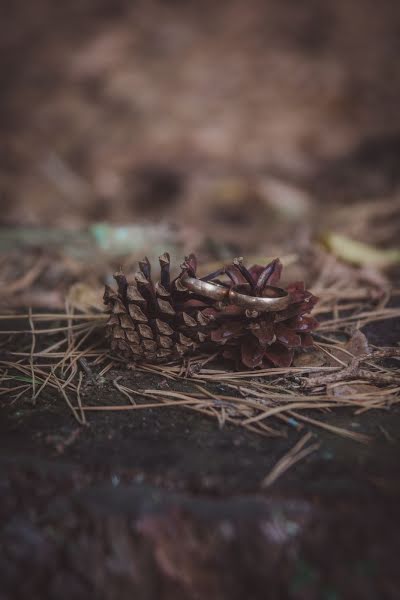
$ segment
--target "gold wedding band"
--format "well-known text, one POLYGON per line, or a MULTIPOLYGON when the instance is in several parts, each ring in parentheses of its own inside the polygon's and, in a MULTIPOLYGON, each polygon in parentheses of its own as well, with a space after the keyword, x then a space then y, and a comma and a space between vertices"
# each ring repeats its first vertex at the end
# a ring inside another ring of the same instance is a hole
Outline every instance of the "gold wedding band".
POLYGON ((222 286, 218 284, 206 282, 199 279, 187 276, 182 276, 180 279, 181 283, 189 290, 205 297, 220 301, 226 299, 229 289, 222 286))
POLYGON ((239 293, 233 290, 229 290, 228 298, 230 303, 244 308, 261 312, 267 312, 283 310, 289 305, 290 300, 288 292, 281 288, 273 286, 265 286, 264 290, 270 288, 275 294, 279 294, 279 297, 259 297, 251 296, 239 293))
POLYGON ((234 290, 215 283, 206 282, 199 279, 187 276, 183 276, 180 281, 188 290, 211 299, 219 301, 226 301, 230 304, 242 307, 242 308, 264 312, 269 312, 283 310, 289 305, 290 299, 288 292, 282 288, 271 286, 265 286, 265 290, 270 289, 273 293, 278 295, 278 297, 257 297, 239 293, 234 290))

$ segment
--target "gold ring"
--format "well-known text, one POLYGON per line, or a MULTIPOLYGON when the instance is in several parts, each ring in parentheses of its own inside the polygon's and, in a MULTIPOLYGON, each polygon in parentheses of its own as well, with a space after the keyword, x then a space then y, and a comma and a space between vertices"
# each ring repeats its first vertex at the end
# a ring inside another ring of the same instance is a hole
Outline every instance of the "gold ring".
POLYGON ((239 293, 230 288, 228 296, 230 303, 250 310, 255 310, 261 312, 266 312, 279 311, 287 308, 290 302, 290 298, 288 292, 281 288, 273 286, 265 286, 264 290, 271 289, 275 294, 279 294, 279 297, 257 297, 239 293))
POLYGON ((180 279, 181 283, 189 290, 205 297, 220 301, 226 299, 229 292, 229 288, 226 288, 218 284, 206 282, 196 278, 186 276, 182 276, 180 279))
POLYGON ((196 278, 187 276, 183 276, 180 280, 183 285, 190 291, 214 300, 221 301, 225 300, 230 304, 242 307, 242 308, 264 312, 280 311, 286 308, 290 302, 290 298, 288 292, 282 288, 271 286, 265 286, 265 290, 270 289, 274 294, 278 294, 278 297, 257 297, 239 293, 232 289, 224 287, 215 283, 206 282, 196 278))

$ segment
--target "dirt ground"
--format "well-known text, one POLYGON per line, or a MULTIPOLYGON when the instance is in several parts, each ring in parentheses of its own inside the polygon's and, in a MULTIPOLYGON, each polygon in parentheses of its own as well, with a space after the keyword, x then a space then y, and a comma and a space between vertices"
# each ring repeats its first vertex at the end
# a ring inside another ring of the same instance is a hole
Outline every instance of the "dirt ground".
MULTIPOLYGON (((296 3, 278 0, 220 3, 87 0, 79 3, 17 2, 1 7, 0 34, 0 209, 0 304, 2 313, 61 310, 76 283, 94 291, 93 303, 120 263, 129 271, 145 251, 153 258, 164 244, 176 260, 193 249, 208 264, 238 255, 301 257, 289 267, 310 282, 318 280, 317 260, 306 271, 297 265, 313 254, 320 233, 335 231, 384 250, 398 245, 400 161, 399 71, 400 11, 398 2, 363 0, 296 3), (111 226, 134 224, 146 233, 126 253, 110 252, 88 235, 99 221, 111 226)), ((58 393, 48 391, 33 405, 29 393, 15 401, 3 393, 0 426, 0 600, 32 598, 257 599, 398 599, 400 591, 398 534, 400 414, 398 405, 358 415, 346 408, 324 413, 325 423, 372 436, 373 442, 364 445, 309 425, 320 447, 285 473, 270 487, 262 490, 261 481, 299 438, 298 430, 282 425, 283 437, 264 437, 177 407, 91 414, 89 427, 79 426, 58 393)), ((114 367, 99 385, 85 380, 83 398, 93 404, 112 404, 117 399, 114 383, 163 389, 164 377, 114 367)), ((367 324, 362 330, 373 347, 397 346, 400 338, 399 318, 367 324)), ((399 269, 374 270, 361 266, 362 276, 372 290, 399 288, 399 269)), ((1 337, 0 358, 8 360, 8 351, 26 349, 18 336, 1 337)), ((30 323, 1 320, 3 330, 28 327, 30 323)))
MULTIPOLYGON (((355 417, 344 409, 327 418, 329 424, 349 427, 374 436, 374 442, 364 446, 315 429, 320 449, 287 473, 267 491, 260 488, 260 481, 298 438, 298 432, 288 430, 286 438, 266 438, 226 425, 221 431, 215 422, 179 408, 147 409, 131 415, 124 413, 104 413, 90 418, 90 427, 80 427, 52 393, 34 407, 27 401, 3 410, 1 425, 1 504, 2 538, 0 565, 4 598, 100 597, 181 598, 396 598, 398 589, 398 502, 400 491, 398 462, 400 415, 398 408, 355 417)), ((110 372, 102 388, 88 386, 84 396, 101 404, 114 402, 115 392, 112 382, 122 371, 110 372)), ((388 322, 369 331, 375 340, 385 340, 387 330, 399 325, 388 322)), ((140 375, 142 386, 158 387, 163 377, 140 375)), ((122 378, 123 384, 134 385, 138 375, 129 373, 122 378)))

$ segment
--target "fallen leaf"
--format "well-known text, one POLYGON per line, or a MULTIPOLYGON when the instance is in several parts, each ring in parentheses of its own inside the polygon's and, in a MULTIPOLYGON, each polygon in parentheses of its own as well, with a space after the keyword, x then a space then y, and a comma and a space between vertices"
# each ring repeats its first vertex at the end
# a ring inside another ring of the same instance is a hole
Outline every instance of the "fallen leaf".
POLYGON ((71 307, 85 312, 93 308, 100 311, 104 311, 104 305, 102 297, 103 293, 103 289, 101 288, 94 289, 94 288, 82 282, 74 284, 69 288, 67 296, 67 301, 71 307))
POLYGON ((296 355, 293 362, 293 366, 297 367, 320 366, 325 366, 327 363, 327 356, 320 351, 316 349, 310 349, 310 351, 300 353, 296 355))
MULTIPOLYGON (((332 393, 338 397, 344 397, 354 395, 358 395, 375 393, 379 394, 382 390, 376 386, 364 383, 356 383, 352 385, 348 383, 338 385, 328 386, 328 391, 332 393)), ((371 400, 370 396, 368 399, 371 400)))
POLYGON ((361 266, 370 266, 384 268, 400 262, 400 249, 395 248, 389 249, 382 249, 360 242, 339 234, 333 233, 326 233, 320 240, 326 248, 337 257, 342 260, 349 263, 361 266))
MULTIPOLYGON (((362 356, 371 352, 366 336, 359 330, 357 330, 346 344, 344 347, 347 350, 355 357, 362 356)), ((345 357, 340 357, 350 363, 351 359, 348 355, 345 357)))

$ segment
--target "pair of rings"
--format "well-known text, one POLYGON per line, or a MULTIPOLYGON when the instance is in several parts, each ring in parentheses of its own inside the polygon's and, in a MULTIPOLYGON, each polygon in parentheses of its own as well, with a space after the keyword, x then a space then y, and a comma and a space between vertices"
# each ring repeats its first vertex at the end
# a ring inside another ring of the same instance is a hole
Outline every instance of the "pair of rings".
POLYGON ((289 305, 290 301, 289 293, 285 290, 281 288, 273 286, 264 286, 266 291, 270 290, 276 297, 257 297, 237 292, 233 289, 214 283, 207 282, 196 278, 183 275, 180 280, 181 282, 188 290, 205 297, 219 301, 224 301, 237 306, 247 309, 262 312, 270 312, 283 310, 289 305))

